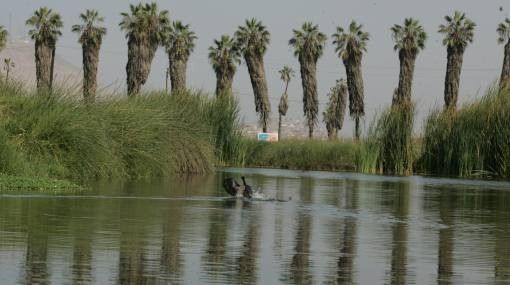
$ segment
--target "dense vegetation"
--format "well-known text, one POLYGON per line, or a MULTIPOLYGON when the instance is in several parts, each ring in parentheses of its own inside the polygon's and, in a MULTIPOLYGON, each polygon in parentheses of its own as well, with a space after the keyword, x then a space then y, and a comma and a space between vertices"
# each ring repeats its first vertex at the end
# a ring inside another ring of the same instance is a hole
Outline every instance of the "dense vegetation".
POLYGON ((202 94, 185 92, 174 96, 166 96, 160 93, 145 94, 139 98, 105 99, 92 104, 83 104, 71 90, 54 90, 52 94, 44 94, 34 95, 20 87, 0 85, 0 107, 1 111, 0 134, 0 173, 8 174, 81 180, 103 177, 129 177, 162 176, 177 173, 207 173, 217 163, 228 160, 233 156, 232 143, 236 141, 237 124, 236 103, 228 97, 210 98, 202 94))
POLYGON ((242 150, 240 160, 242 166, 247 167, 279 168, 286 169, 314 170, 335 171, 354 171, 356 167, 355 163, 355 156, 357 147, 356 143, 350 141, 346 142, 326 140, 313 140, 291 139, 285 140, 275 143, 259 142, 254 140, 244 139, 241 144, 242 150))

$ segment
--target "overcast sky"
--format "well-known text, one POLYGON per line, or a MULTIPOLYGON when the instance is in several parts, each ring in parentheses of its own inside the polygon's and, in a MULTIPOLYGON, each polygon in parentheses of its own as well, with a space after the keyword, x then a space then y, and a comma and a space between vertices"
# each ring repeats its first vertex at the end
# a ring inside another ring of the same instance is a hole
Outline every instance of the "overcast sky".
MULTIPOLYGON (((502 0, 418 0, 391 0, 379 1, 351 0, 347 1, 333 0, 310 1, 304 0, 259 0, 255 1, 235 0, 169 0, 157 1, 160 7, 169 10, 171 19, 189 23, 198 36, 196 48, 189 61, 188 74, 188 86, 213 92, 215 85, 215 76, 207 58, 207 50, 213 40, 223 34, 232 34, 247 17, 256 17, 263 21, 271 33, 271 41, 265 57, 266 70, 274 119, 279 98, 283 88, 277 72, 282 65, 289 64, 298 72, 300 67, 287 42, 292 35, 292 29, 300 27, 304 21, 311 21, 319 25, 322 32, 328 35, 327 47, 318 65, 318 76, 320 108, 321 113, 327 101, 326 94, 337 78, 345 77, 345 71, 332 46, 330 36, 338 25, 347 26, 352 19, 362 23, 371 36, 363 63, 363 70, 365 85, 365 99, 368 116, 390 104, 393 91, 398 81, 398 58, 394 50, 389 28, 394 24, 403 22, 405 17, 414 17, 422 23, 429 36, 425 50, 418 56, 416 68, 413 99, 418 103, 418 124, 432 108, 443 104, 444 75, 446 63, 446 51, 441 42, 442 37, 437 33, 438 25, 443 23, 445 15, 460 10, 477 23, 474 43, 466 50, 459 101, 464 102, 481 95, 488 86, 499 76, 504 48, 496 43, 496 27, 508 14, 510 7, 502 0)), ((128 10, 128 4, 138 1, 110 0, 2 0, 4 8, 0 10, 0 24, 9 29, 15 38, 27 38, 26 20, 39 6, 47 6, 57 11, 63 16, 64 26, 63 35, 57 45, 57 54, 77 67, 81 67, 81 52, 76 35, 70 32, 70 27, 77 22, 79 13, 88 8, 98 9, 105 18, 108 31, 102 50, 99 75, 102 84, 111 84, 124 88, 127 49, 125 37, 118 27, 121 12, 128 10)), ((253 95, 246 67, 243 63, 239 68, 235 78, 234 89, 241 102, 241 112, 246 122, 255 121, 253 95)), ((161 49, 153 62, 152 71, 146 89, 164 88, 164 74, 168 62, 161 49)), ((299 76, 291 83, 289 95, 290 102, 289 119, 302 119, 302 91, 299 76)), ((346 117, 346 124, 341 134, 348 136, 352 134, 352 121, 346 117)))

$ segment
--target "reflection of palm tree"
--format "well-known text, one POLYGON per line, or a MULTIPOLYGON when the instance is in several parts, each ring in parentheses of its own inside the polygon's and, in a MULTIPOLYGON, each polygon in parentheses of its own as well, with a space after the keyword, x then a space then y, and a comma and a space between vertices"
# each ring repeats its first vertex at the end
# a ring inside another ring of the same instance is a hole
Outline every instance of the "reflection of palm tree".
MULTIPOLYGON (((295 247, 295 252, 291 260, 289 276, 292 282, 296 284, 313 284, 313 280, 310 271, 311 263, 309 259, 312 221, 311 216, 306 213, 298 213, 298 217, 295 247)), ((302 202, 308 203, 312 201, 313 180, 308 177, 302 177, 300 185, 300 198, 302 202)))
MULTIPOLYGON (((122 218, 120 221, 120 244, 119 248, 118 283, 123 284, 146 284, 148 281, 145 273, 144 250, 143 250, 145 243, 144 237, 145 229, 139 224, 133 224, 133 221, 126 221, 122 218)), ((135 220, 140 214, 139 210, 143 210, 135 203, 141 203, 133 200, 134 201, 126 201, 122 203, 120 209, 121 213, 129 216, 125 219, 135 220)))
POLYGON ((247 234, 244 239, 243 250, 241 254, 236 263, 238 266, 237 272, 238 272, 239 283, 246 284, 256 284, 256 264, 258 253, 258 222, 254 219, 250 219, 249 224, 249 228, 247 234))
POLYGON ((73 282, 78 283, 89 283, 91 280, 91 275, 92 249, 91 245, 92 239, 92 231, 91 227, 86 224, 79 224, 80 229, 75 234, 73 248, 73 263, 72 268, 73 278, 73 282))
MULTIPOLYGON (((342 242, 340 246, 340 256, 337 263, 338 268, 337 271, 337 284, 353 284, 353 269, 356 246, 356 232, 357 220, 351 217, 346 217, 345 219, 343 231, 342 242)), ((352 212, 356 211, 358 207, 358 199, 359 181, 357 180, 352 181, 353 187, 350 187, 344 190, 345 198, 345 209, 352 212)))
POLYGON ((495 263, 494 272, 496 281, 505 280, 510 280, 510 244, 508 243, 508 239, 510 236, 510 231, 508 227, 509 222, 510 212, 508 208, 510 195, 507 193, 503 193, 504 196, 499 199, 498 207, 499 213, 505 213, 498 218, 497 227, 497 231, 495 235, 495 263))
POLYGON ((406 284, 407 270, 407 241, 408 237, 406 220, 409 212, 409 184, 400 183, 396 185, 396 194, 394 200, 394 217, 398 219, 399 221, 393 225, 393 235, 392 233, 393 244, 391 260, 391 284, 406 284))
MULTIPOLYGON (((27 247, 25 257, 25 281, 20 283, 31 284, 49 284, 49 274, 47 266, 48 254, 48 232, 44 227, 47 223, 46 216, 36 208, 30 208, 27 217, 39 217, 34 219, 31 219, 27 226, 28 229, 27 234, 27 247)), ((47 203, 42 205, 47 206, 47 203)))
MULTIPOLYGON (((209 226, 207 250, 207 254, 205 257, 205 270, 208 274, 208 280, 215 280, 217 276, 212 274, 221 274, 228 271, 226 267, 229 263, 227 260, 227 239, 229 226, 227 213, 220 208, 215 212, 209 213, 209 226)), ((215 209, 217 207, 210 207, 215 209)))
POLYGON ((163 229, 161 256, 161 268, 170 280, 176 280, 180 273, 181 272, 182 260, 180 252, 180 227, 182 219, 181 211, 183 207, 173 207, 163 212, 162 217, 164 218, 163 229))
POLYGON ((453 273, 453 257, 454 233, 452 228, 453 222, 453 218, 452 213, 455 207, 450 193, 445 189, 441 189, 439 197, 439 211, 441 223, 446 227, 439 229, 439 238, 438 261, 438 284, 450 284, 453 273))
POLYGON ((292 281, 296 284, 313 284, 312 276, 310 272, 310 262, 309 258, 310 252, 311 226, 312 222, 310 216, 305 214, 300 214, 298 220, 298 229, 296 235, 296 240, 295 253, 292 258, 290 272, 290 277, 292 281))

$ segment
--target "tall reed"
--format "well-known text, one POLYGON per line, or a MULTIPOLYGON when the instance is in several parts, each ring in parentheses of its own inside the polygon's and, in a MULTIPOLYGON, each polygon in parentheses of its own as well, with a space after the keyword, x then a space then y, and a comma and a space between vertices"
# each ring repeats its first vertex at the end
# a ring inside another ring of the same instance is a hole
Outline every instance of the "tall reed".
POLYGON ((403 103, 391 107, 387 110, 377 119, 373 122, 369 128, 367 136, 362 142, 356 157, 357 170, 364 173, 377 174, 410 175, 413 173, 413 163, 414 159, 412 134, 414 118, 414 105, 410 103, 403 103))
POLYGON ((436 111, 430 114, 426 122, 422 153, 423 153, 420 163, 427 174, 469 177, 495 177, 506 178, 510 177, 510 91, 491 88, 481 99, 469 104, 464 105, 461 109, 455 112, 449 110, 441 111, 436 111))
POLYGON ((136 98, 127 99, 123 96, 101 100, 93 104, 83 104, 74 90, 57 90, 50 94, 36 95, 24 89, 0 86, 0 165, 0 172, 23 175, 31 175, 56 178, 87 179, 99 177, 132 177, 161 176, 177 173, 205 173, 211 171, 216 162, 229 159, 233 156, 235 145, 232 138, 237 136, 237 102, 209 97, 198 92, 184 92, 177 96, 168 96, 161 92, 148 93, 136 98))

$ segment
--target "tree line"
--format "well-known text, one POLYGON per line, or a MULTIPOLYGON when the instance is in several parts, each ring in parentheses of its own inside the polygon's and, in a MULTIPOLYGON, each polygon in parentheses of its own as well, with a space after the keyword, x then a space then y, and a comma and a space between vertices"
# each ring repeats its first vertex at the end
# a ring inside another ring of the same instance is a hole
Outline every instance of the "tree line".
MULTIPOLYGON (((186 89, 186 70, 188 60, 194 49, 197 36, 188 24, 177 21, 170 22, 168 11, 159 9, 156 3, 130 5, 129 11, 121 14, 120 28, 126 35, 128 50, 128 58, 126 66, 128 97, 137 96, 148 78, 152 61, 158 48, 164 47, 168 57, 168 69, 172 93, 186 89)), ((246 63, 254 95, 255 108, 263 131, 267 131, 271 109, 264 63, 264 57, 270 42, 270 33, 260 20, 248 19, 231 35, 221 35, 209 48, 208 58, 216 75, 216 96, 232 94, 233 79, 242 57, 246 63)), ((338 80, 330 92, 328 106, 323 114, 329 137, 334 138, 342 126, 348 96, 350 117, 355 121, 355 138, 360 138, 360 121, 365 114, 364 101, 364 87, 362 71, 362 61, 370 36, 361 25, 353 20, 347 28, 338 27, 332 37, 332 43, 345 68, 346 80, 338 80)), ((300 64, 300 71, 303 94, 303 110, 309 130, 309 138, 313 137, 314 128, 318 122, 317 60, 322 56, 328 37, 319 30, 319 26, 306 21, 299 29, 293 30, 292 37, 288 42, 300 64)), ((452 16, 445 16, 445 23, 439 26, 438 32, 444 35, 443 44, 447 50, 447 63, 444 87, 445 109, 456 110, 464 52, 473 39, 476 24, 463 13, 456 10, 452 16)), ((46 7, 40 7, 25 23, 31 28, 29 34, 35 44, 36 77, 38 90, 51 91, 53 83, 54 61, 57 40, 62 34, 63 23, 58 13, 46 7)), ((407 18, 402 25, 394 25, 391 30, 395 50, 398 54, 400 65, 398 85, 393 94, 392 107, 412 103, 412 86, 416 57, 425 47, 427 34, 417 19, 407 18)), ((81 23, 72 26, 72 31, 78 34, 78 42, 82 45, 83 61, 83 94, 85 102, 93 102, 97 88, 97 71, 102 40, 107 31, 103 24, 104 20, 96 10, 87 10, 79 16, 81 23)), ((505 43, 503 66, 500 79, 500 87, 507 87, 510 82, 510 19, 506 18, 497 28, 498 43, 505 43)), ((278 107, 280 133, 282 116, 286 115, 288 107, 288 86, 295 71, 285 65, 280 72, 285 88, 278 107)), ((0 51, 5 45, 8 32, 0 25, 0 51)))

